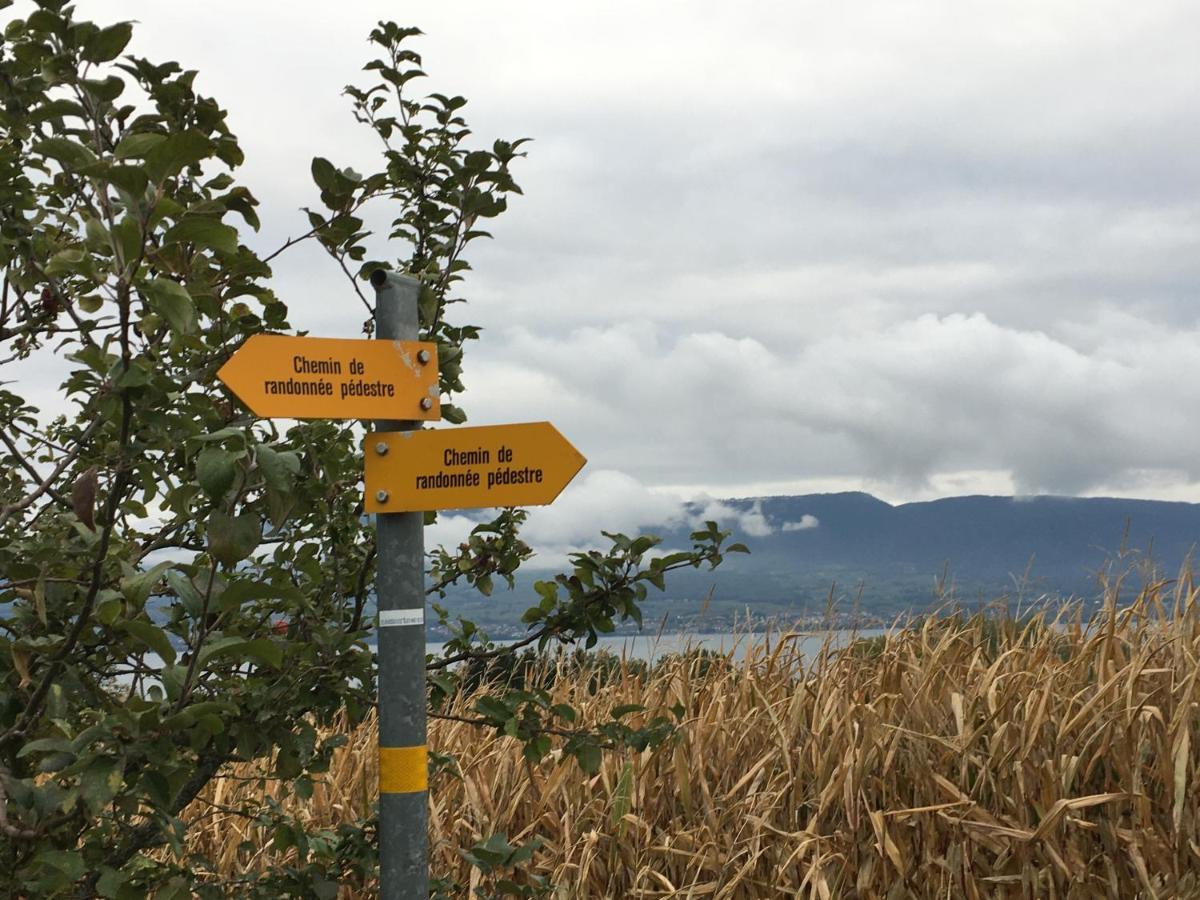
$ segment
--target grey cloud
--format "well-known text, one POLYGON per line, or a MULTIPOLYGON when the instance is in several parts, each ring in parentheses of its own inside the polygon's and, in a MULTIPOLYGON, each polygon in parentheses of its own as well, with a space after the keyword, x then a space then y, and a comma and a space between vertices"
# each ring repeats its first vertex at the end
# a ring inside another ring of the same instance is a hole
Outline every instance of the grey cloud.
POLYGON ((1020 491, 1076 492, 1126 478, 1135 470, 1172 471, 1192 482, 1197 479, 1192 421, 1178 411, 1200 407, 1200 333, 1160 329, 1138 341, 1101 346, 1088 355, 1046 333, 1005 328, 980 315, 925 316, 878 330, 826 337, 785 356, 757 342, 709 332, 666 341, 647 325, 580 330, 561 340, 514 329, 505 335, 503 364, 539 372, 511 396, 489 362, 480 362, 475 407, 500 420, 534 406, 550 416, 600 465, 625 471, 649 483, 719 483, 731 489, 752 472, 758 480, 854 475, 918 487, 942 471, 1007 470, 1020 491))
MULTIPOLYGON (((488 329, 467 358, 467 408, 478 422, 551 418, 599 465, 649 485, 686 484, 718 491, 771 482, 854 483, 904 495, 992 482, 1019 490, 1152 489, 1200 497, 1195 456, 1200 347, 1200 164, 1195 155, 1200 68, 1194 49, 1200 7, 1180 0, 1065 2, 1010 0, 984 8, 957 0, 881 0, 854 4, 697 2, 521 5, 413 3, 399 13, 380 0, 353 6, 210 3, 202 17, 183 5, 97 0, 87 14, 141 19, 137 48, 201 69, 200 85, 224 101, 247 152, 246 181, 264 200, 264 249, 305 228, 297 207, 314 201, 307 166, 315 153, 367 170, 376 150, 337 94, 366 58, 365 32, 377 18, 401 15, 429 32, 419 43, 433 76, 423 88, 465 94, 477 136, 535 137, 517 175, 526 192, 496 224, 497 241, 472 247, 471 305, 454 312, 488 329)), ((334 335, 356 335, 363 313, 338 271, 313 247, 277 260, 278 288, 299 327, 334 335)))

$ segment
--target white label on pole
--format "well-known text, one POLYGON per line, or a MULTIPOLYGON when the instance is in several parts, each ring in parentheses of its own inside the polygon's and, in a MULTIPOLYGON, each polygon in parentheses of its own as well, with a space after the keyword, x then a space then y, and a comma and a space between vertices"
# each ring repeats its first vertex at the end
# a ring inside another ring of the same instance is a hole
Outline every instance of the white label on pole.
POLYGON ((382 610, 378 611, 379 627, 424 625, 424 608, 418 609, 402 609, 382 610))

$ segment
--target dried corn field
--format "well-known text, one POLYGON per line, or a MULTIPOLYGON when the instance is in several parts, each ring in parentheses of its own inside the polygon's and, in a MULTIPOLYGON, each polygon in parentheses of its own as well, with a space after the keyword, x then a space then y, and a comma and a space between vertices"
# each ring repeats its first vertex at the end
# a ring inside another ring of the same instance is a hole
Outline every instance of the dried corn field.
MULTIPOLYGON (((656 711, 679 703, 686 712, 677 739, 639 755, 609 756, 596 777, 585 777, 573 762, 526 766, 516 742, 457 722, 431 722, 430 749, 457 757, 458 777, 443 773, 432 781, 429 810, 433 868, 469 883, 472 872, 456 851, 498 831, 515 843, 538 835, 545 843, 532 862, 564 898, 961 897, 1172 897, 1200 895, 1200 813, 1197 679, 1200 674, 1200 593, 1188 583, 1151 586, 1119 612, 1113 604, 1091 622, 943 617, 816 659, 802 660, 786 634, 740 661, 676 658, 643 674, 628 670, 590 696, 584 679, 560 679, 553 691, 600 718, 617 705, 637 703, 656 711)), ((374 730, 369 722, 337 753, 332 770, 308 802, 286 797, 319 827, 367 810, 375 793, 374 730)), ((272 863, 270 838, 201 802, 188 840, 227 873, 272 863)), ((219 783, 206 799, 226 806, 234 792, 258 789, 253 782, 219 783)))

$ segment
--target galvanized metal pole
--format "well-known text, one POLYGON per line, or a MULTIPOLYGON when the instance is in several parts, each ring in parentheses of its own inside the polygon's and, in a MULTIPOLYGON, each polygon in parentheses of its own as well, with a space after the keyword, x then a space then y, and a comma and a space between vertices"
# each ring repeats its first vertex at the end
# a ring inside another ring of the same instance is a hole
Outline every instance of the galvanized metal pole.
MULTIPOLYGON (((380 793, 379 840, 380 864, 380 899, 385 900, 428 900, 426 704, 425 668, 423 512, 377 514, 378 690, 380 793)), ((418 304, 420 283, 415 279, 377 269, 370 278, 376 292, 376 338, 386 340, 418 340, 418 304)), ((421 426, 419 421, 377 422, 378 430, 415 430, 421 426)), ((387 445, 366 446, 365 453, 387 453, 387 445)))

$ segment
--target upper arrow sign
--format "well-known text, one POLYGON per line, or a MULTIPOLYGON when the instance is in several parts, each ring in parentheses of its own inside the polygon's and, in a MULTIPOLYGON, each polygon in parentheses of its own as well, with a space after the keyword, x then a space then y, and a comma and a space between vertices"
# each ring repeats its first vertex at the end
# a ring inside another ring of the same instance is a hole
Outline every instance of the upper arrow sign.
POLYGON ((488 507, 541 505, 551 503, 586 462, 585 458, 548 422, 368 434, 365 440, 365 508, 367 512, 396 512, 488 507))
POLYGON ((432 420, 440 419, 439 386, 436 345, 432 343, 359 339, 337 339, 257 334, 246 340, 216 375, 259 417, 355 419, 432 420))

